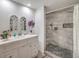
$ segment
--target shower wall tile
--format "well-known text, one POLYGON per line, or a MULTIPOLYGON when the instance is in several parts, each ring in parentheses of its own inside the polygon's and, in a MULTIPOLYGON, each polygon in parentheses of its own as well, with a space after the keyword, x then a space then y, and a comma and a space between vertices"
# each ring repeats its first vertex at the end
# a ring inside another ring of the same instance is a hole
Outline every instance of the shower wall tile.
POLYGON ((71 50, 72 50, 73 44, 73 28, 63 28, 63 24, 66 23, 73 23, 73 8, 68 8, 68 9, 60 11, 54 12, 50 14, 47 15, 46 20, 47 18, 46 23, 46 31, 47 35, 46 33, 47 41, 50 42, 55 45, 59 45, 60 47, 65 48, 71 50), (58 30, 54 30, 53 27, 58 27, 58 30), (52 24, 53 24, 52 29, 51 29, 49 25, 52 24))

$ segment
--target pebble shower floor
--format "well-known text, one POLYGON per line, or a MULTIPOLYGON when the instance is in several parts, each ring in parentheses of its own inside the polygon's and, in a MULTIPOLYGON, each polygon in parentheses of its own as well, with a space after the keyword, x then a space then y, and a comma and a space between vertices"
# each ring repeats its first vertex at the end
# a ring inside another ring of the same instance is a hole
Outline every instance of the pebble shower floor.
POLYGON ((52 44, 48 44, 46 50, 60 57, 65 58, 73 58, 73 51, 63 48, 60 47, 52 44))

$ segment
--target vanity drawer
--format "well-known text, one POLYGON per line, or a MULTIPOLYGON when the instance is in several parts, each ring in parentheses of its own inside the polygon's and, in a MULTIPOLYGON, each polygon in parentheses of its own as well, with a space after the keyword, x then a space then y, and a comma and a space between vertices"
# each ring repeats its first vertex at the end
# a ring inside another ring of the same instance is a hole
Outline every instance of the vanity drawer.
POLYGON ((32 37, 34 38, 29 38, 27 42, 29 45, 37 48, 39 43, 38 40, 38 38, 36 37, 32 37))
POLYGON ((17 48, 26 44, 26 41, 25 40, 22 40, 18 41, 10 43, 5 44, 5 50, 8 51, 12 49, 13 49, 17 48))

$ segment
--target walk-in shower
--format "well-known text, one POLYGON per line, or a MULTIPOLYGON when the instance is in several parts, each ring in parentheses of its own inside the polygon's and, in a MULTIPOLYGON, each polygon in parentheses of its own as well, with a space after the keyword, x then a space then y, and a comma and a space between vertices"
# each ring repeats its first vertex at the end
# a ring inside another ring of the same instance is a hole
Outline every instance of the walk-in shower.
POLYGON ((70 7, 57 11, 53 12, 46 15, 46 51, 47 51, 57 56, 64 58, 72 58, 73 56, 73 13, 74 7, 70 7))

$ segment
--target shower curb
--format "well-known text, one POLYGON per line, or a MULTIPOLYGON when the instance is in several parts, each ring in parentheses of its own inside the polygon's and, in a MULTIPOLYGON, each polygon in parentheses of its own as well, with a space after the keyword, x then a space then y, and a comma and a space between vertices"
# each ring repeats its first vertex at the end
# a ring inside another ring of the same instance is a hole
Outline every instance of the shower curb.
POLYGON ((46 51, 45 50, 45 54, 50 57, 53 58, 62 58, 58 56, 55 56, 57 55, 50 53, 52 52, 46 51))

